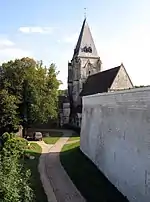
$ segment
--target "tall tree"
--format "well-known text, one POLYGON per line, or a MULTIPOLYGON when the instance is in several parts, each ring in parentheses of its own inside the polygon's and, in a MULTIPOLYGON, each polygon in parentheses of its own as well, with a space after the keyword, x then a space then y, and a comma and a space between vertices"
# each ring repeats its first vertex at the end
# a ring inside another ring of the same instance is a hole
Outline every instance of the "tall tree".
MULTIPOLYGON (((0 89, 1 93, 3 92, 4 100, 6 100, 6 94, 9 99, 7 99, 8 109, 10 104, 11 105, 13 117, 17 119, 12 120, 11 124, 14 125, 13 121, 15 120, 17 121, 21 120, 21 122, 25 127, 30 124, 37 122, 42 122, 40 123, 47 122, 48 118, 52 118, 56 117, 57 113, 57 104, 58 90, 60 82, 57 78, 58 73, 54 64, 52 64, 47 68, 43 65, 42 61, 37 62, 30 58, 24 58, 2 64, 0 68, 0 89)), ((0 105, 5 107, 3 102, 0 99, 0 105)), ((7 112, 6 110, 3 114, 6 112, 5 117, 4 115, 6 121, 7 117, 7 112)), ((0 121, 0 129, 3 126, 0 121)), ((0 110, 0 115, 1 113, 2 107, 0 110)))
POLYGON ((3 89, 1 90, 0 91, 0 125, 1 133, 5 132, 6 131, 11 132, 12 130, 17 128, 19 124, 20 118, 19 120, 18 111, 18 107, 19 101, 16 97, 16 96, 9 94, 7 89, 3 89))

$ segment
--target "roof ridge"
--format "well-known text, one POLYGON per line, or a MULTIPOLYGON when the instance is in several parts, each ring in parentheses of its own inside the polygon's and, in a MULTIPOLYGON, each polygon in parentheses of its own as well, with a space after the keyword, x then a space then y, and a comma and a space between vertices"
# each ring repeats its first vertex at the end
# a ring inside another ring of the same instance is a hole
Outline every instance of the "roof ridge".
POLYGON ((82 36, 83 36, 83 32, 86 20, 86 17, 83 22, 81 30, 79 36, 76 46, 74 50, 74 55, 78 52, 80 51, 78 50, 81 44, 82 36))
POLYGON ((121 68, 121 64, 120 66, 114 67, 103 71, 97 72, 89 76, 90 77, 94 76, 98 74, 104 73, 108 71, 113 70, 119 68, 121 68))
POLYGON ((113 70, 121 67, 121 65, 115 67, 108 69, 107 69, 103 71, 101 71, 101 73, 104 72, 111 70, 113 70))

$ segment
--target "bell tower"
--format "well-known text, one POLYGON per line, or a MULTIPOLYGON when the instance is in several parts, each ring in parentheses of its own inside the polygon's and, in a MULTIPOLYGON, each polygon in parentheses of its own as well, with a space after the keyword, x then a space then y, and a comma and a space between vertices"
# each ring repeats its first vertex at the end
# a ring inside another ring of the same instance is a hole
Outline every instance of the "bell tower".
POLYGON ((75 109, 79 105, 81 105, 81 99, 79 95, 82 90, 84 83, 89 75, 91 75, 101 71, 101 61, 96 49, 91 32, 87 22, 86 17, 83 22, 81 30, 79 36, 74 52, 71 62, 68 63, 68 92, 70 100, 70 105, 71 109, 75 109))

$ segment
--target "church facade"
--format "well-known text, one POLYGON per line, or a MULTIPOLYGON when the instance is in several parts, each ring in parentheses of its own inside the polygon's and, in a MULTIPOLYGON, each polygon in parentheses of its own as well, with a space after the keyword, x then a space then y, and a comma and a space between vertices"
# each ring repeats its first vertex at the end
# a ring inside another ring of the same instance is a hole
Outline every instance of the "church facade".
POLYGON ((62 104, 61 115, 60 114, 61 125, 69 123, 76 126, 80 127, 82 114, 82 96, 118 90, 125 89, 133 88, 133 85, 129 77, 123 64, 117 67, 104 71, 102 71, 102 63, 95 46, 93 38, 89 27, 86 19, 84 19, 82 27, 79 36, 74 52, 72 59, 68 64, 68 97, 67 95, 68 104, 65 102, 62 104))

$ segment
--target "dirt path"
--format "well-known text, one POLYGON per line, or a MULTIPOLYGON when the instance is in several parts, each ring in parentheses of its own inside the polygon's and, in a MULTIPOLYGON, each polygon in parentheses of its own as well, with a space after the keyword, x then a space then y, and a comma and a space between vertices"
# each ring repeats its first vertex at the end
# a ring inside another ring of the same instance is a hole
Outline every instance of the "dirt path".
POLYGON ((63 146, 68 140, 71 135, 71 132, 65 131, 64 136, 59 139, 56 143, 55 145, 51 146, 48 145, 43 142, 39 142, 39 144, 42 148, 43 153, 40 158, 39 169, 40 174, 41 176, 41 180, 43 184, 45 191, 47 195, 48 199, 49 202, 85 202, 85 200, 81 195, 65 171, 60 162, 59 156, 59 152, 60 152, 63 146))

